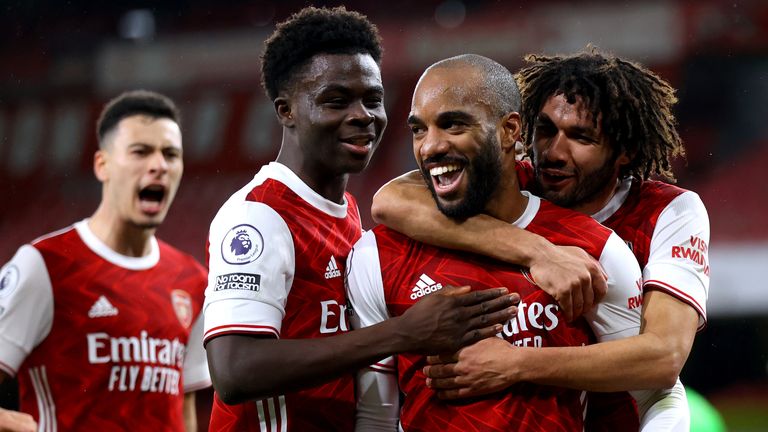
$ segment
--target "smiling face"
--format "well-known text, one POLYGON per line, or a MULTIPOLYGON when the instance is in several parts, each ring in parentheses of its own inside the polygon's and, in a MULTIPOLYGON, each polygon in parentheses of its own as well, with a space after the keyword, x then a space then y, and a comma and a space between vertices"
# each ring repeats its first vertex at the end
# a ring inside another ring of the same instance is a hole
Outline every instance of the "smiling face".
POLYGON ((95 170, 97 177, 103 184, 102 205, 121 221, 142 228, 155 228, 161 224, 177 191, 183 170, 181 136, 178 124, 168 118, 154 118, 142 115, 134 115, 123 119, 104 137, 105 145, 96 153, 95 170))
POLYGON ((421 172, 440 210, 448 216, 462 219, 482 212, 498 186, 502 170, 498 126, 500 120, 493 117, 489 104, 477 91, 477 83, 481 78, 479 72, 470 67, 454 68, 436 68, 428 70, 418 83, 414 93, 408 123, 413 135, 413 151, 421 172))
POLYGON ((383 100, 384 92, 379 67, 369 54, 317 54, 297 75, 296 83, 287 90, 288 95, 285 106, 289 127, 293 128, 303 156, 304 166, 312 171, 333 176, 362 171, 367 165, 380 140, 387 123, 383 100))
POLYGON ((575 209, 590 214, 595 213, 605 205, 615 191, 620 167, 630 161, 624 153, 616 154, 607 138, 602 132, 599 117, 596 126, 590 113, 583 105, 581 98, 577 97, 573 104, 569 103, 563 94, 550 96, 542 107, 534 125, 533 142, 534 163, 537 181, 545 198, 561 206, 575 209))

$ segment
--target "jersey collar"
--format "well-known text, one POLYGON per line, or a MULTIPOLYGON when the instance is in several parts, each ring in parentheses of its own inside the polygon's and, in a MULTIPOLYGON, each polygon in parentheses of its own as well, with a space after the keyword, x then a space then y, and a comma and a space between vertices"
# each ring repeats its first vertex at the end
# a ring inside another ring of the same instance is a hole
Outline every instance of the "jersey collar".
POLYGON ((117 266, 130 270, 146 270, 154 266, 158 263, 160 257, 158 244, 154 235, 150 239, 150 253, 142 257, 132 257, 124 255, 114 251, 97 237, 91 230, 88 225, 88 218, 74 224, 75 229, 82 240, 86 245, 90 249, 96 254, 107 261, 117 266))
POLYGON ((337 218, 343 218, 347 216, 347 200, 345 195, 343 204, 339 204, 326 199, 312 189, 305 183, 290 169, 286 166, 278 162, 270 162, 266 167, 268 176, 284 184, 308 203, 319 210, 327 214, 337 218))
POLYGON ((602 223, 609 218, 622 206, 626 199, 630 190, 632 183, 632 178, 629 177, 622 180, 617 190, 605 206, 597 212, 592 215, 592 218, 601 223, 602 223))

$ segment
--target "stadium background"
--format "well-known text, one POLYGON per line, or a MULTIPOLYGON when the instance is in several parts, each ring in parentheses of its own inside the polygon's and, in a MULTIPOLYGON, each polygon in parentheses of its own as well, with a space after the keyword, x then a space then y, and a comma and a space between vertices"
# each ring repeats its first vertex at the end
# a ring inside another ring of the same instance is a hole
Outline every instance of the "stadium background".
MULTIPOLYGON (((704 394, 723 414, 731 431, 768 430, 768 346, 768 285, 764 272, 768 259, 768 188, 765 175, 768 154, 768 3, 756 0, 650 1, 537 1, 390 0, 385 2, 347 1, 347 7, 365 13, 379 26, 386 50, 383 65, 389 126, 368 171, 352 178, 349 189, 358 196, 366 228, 371 226, 369 210, 371 195, 388 179, 414 167, 408 128, 404 127, 412 89, 423 68, 441 58, 467 52, 486 55, 515 70, 521 66, 521 56, 528 52, 569 53, 592 44, 646 64, 679 89, 678 126, 687 147, 687 162, 678 161, 676 168, 680 186, 698 191, 709 210, 712 230, 710 260, 712 264, 708 328, 699 334, 683 374, 684 383, 704 394)), ((151 88, 173 97, 182 108, 186 171, 178 197, 158 235, 203 261, 208 222, 223 201, 277 153, 281 134, 272 110, 259 85, 259 57, 263 40, 278 22, 305 5, 307 1, 118 1, 112 2, 4 0, 0 7, 0 262, 8 261, 19 244, 88 216, 98 203, 100 189, 90 170, 95 146, 94 122, 103 103, 124 89, 151 88)), ((342 2, 315 2, 332 7, 342 2)))

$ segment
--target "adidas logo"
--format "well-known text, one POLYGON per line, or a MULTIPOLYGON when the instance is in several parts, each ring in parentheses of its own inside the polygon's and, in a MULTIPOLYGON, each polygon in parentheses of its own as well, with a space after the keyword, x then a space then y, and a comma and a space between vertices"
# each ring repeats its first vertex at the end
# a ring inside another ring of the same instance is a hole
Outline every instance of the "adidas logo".
POLYGON ((330 260, 325 270, 325 279, 329 279, 342 276, 338 267, 334 256, 332 255, 330 260))
POLYGON ((421 274, 419 280, 416 285, 412 290, 412 294, 410 296, 411 300, 415 300, 443 288, 442 284, 436 282, 425 274, 421 274))
POLYGON ((118 314, 118 309, 112 305, 106 297, 102 295, 97 300, 90 309, 88 313, 88 317, 93 318, 103 317, 110 316, 114 316, 118 314))

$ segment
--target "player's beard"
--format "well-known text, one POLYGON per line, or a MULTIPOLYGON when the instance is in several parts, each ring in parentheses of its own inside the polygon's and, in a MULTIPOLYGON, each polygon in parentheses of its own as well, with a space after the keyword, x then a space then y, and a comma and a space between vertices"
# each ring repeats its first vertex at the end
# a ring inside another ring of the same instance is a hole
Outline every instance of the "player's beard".
POLYGON ((544 198, 561 207, 570 208, 589 202, 598 194, 603 191, 608 184, 615 182, 614 178, 615 162, 618 156, 614 155, 607 160, 600 168, 591 172, 579 172, 577 176, 577 181, 571 191, 566 193, 553 191, 544 189, 540 180, 541 170, 548 168, 562 168, 562 164, 556 164, 543 162, 534 164, 535 170, 535 176, 537 183, 536 187, 539 194, 544 198))
MULTIPOLYGON (((502 169, 500 147, 495 134, 489 134, 485 138, 480 151, 464 168, 467 179, 467 187, 464 198, 455 204, 443 204, 437 196, 429 171, 422 167, 420 171, 440 211, 448 217, 456 219, 463 220, 481 213, 485 210, 488 202, 500 183, 502 169)), ((428 159, 432 162, 448 161, 451 157, 443 156, 428 159)))

